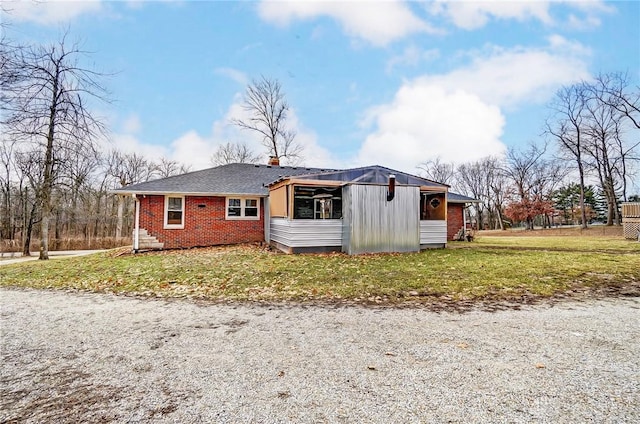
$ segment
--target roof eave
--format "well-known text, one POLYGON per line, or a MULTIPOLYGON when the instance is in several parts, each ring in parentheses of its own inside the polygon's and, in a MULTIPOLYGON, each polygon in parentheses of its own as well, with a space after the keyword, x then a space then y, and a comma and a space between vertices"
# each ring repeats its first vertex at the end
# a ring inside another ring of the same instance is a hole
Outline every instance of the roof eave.
POLYGON ((212 192, 192 192, 172 191, 134 190, 123 190, 117 189, 108 191, 108 193, 118 195, 167 195, 190 196, 200 196, 223 197, 235 196, 242 197, 268 197, 268 193, 234 193, 212 192))

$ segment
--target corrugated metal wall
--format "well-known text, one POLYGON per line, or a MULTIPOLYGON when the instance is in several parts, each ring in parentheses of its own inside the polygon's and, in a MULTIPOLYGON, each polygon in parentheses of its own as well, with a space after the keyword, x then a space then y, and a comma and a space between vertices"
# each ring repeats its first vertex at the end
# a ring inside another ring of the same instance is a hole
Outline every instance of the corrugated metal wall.
POLYGON ((386 252, 411 252, 420 250, 419 209, 419 188, 402 186, 395 189, 395 196, 393 200, 386 201, 388 187, 371 185, 348 185, 343 188, 343 232, 342 241, 343 251, 352 254, 386 252))
POLYGON ((270 223, 270 240, 291 248, 302 247, 321 247, 342 246, 342 220, 337 219, 325 220, 291 220, 284 218, 271 218, 270 223))

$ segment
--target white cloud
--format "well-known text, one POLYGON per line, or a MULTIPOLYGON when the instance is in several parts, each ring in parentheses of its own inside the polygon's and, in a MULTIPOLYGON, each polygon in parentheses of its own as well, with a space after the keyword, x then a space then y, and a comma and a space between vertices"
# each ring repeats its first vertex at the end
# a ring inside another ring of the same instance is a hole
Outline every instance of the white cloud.
POLYGON ((114 148, 125 153, 135 153, 149 160, 156 161, 163 157, 170 158, 170 150, 163 146, 159 145, 144 143, 135 136, 131 134, 117 133, 110 137, 111 142, 102 145, 108 149, 114 148))
POLYGON ((340 167, 339 162, 329 151, 318 144, 317 139, 317 135, 312 131, 303 126, 296 115, 295 110, 291 109, 288 116, 288 122, 291 128, 297 132, 296 140, 303 148, 302 158, 298 164, 313 167, 340 167))
POLYGON ((500 140, 505 122, 504 118, 498 107, 486 104, 476 96, 462 90, 448 90, 422 79, 403 84, 391 104, 381 106, 371 111, 371 116, 377 127, 374 133, 368 136, 361 148, 356 161, 361 165, 380 164, 412 172, 418 164, 439 156, 443 161, 459 163, 476 159, 491 154, 500 154, 506 149, 500 140))
POLYGON ((171 159, 175 160, 181 163, 189 165, 195 170, 211 167, 210 158, 217 146, 214 139, 203 137, 193 130, 182 135, 171 143, 171 159))
POLYGON ((506 148, 501 139, 505 123, 504 108, 513 108, 524 103, 547 101, 560 86, 589 78, 586 61, 589 51, 581 45, 558 36, 551 36, 547 48, 486 49, 483 53, 475 52, 469 65, 441 75, 425 75, 406 82, 399 89, 392 102, 371 109, 365 119, 365 125, 374 125, 374 131, 366 138, 356 158, 359 165, 378 163, 412 172, 419 163, 438 157, 445 161, 459 163, 478 159, 488 155, 501 155, 506 148))
POLYGON ((214 70, 215 73, 226 77, 244 86, 248 83, 249 80, 246 74, 241 71, 231 68, 225 67, 221 67, 214 70))
POLYGON ((389 73, 397 66, 409 66, 414 67, 425 61, 431 61, 437 59, 440 55, 439 49, 432 49, 424 50, 414 45, 411 45, 406 47, 400 55, 394 56, 387 62, 386 68, 386 72, 389 73))
POLYGON ((434 16, 444 16, 450 20, 459 28, 472 30, 484 27, 492 19, 500 19, 504 20, 511 19, 519 21, 536 20, 546 25, 557 25, 568 26, 573 29, 587 29, 601 24, 598 15, 614 12, 615 7, 600 0, 500 0, 478 1, 438 0, 428 6, 427 10, 434 16), (552 17, 551 9, 562 7, 567 7, 581 13, 582 17, 570 13, 566 24, 562 24, 552 17))
POLYGON ((479 1, 462 1, 440 0, 434 3, 429 9, 433 15, 443 15, 449 18, 457 27, 469 30, 480 28, 486 25, 492 17, 500 19, 515 19, 521 21, 529 19, 537 19, 549 25, 552 21, 549 11, 549 1, 525 1, 503 0, 479 1))
POLYGON ((141 128, 141 123, 138 114, 130 114, 125 120, 123 124, 123 129, 125 133, 130 134, 135 134, 139 132, 141 128))
POLYGON ((590 51, 578 43, 571 42, 559 36, 551 36, 549 40, 549 48, 517 48, 508 50, 491 47, 488 55, 482 56, 477 53, 469 66, 455 70, 448 74, 423 77, 427 83, 450 89, 460 89, 475 94, 489 104, 511 107, 524 101, 533 102, 544 102, 562 85, 589 78, 589 74, 586 60, 590 51))
POLYGON ((309 1, 293 1, 289 2, 277 1, 262 1, 257 8, 261 18, 276 25, 285 26, 296 20, 310 20, 325 16, 332 18, 339 22, 347 34, 358 39, 364 40, 376 46, 383 46, 414 33, 427 32, 436 32, 433 28, 414 14, 406 3, 393 1, 353 2, 309 1))
POLYGON ((7 0, 3 2, 3 9, 8 11, 9 15, 15 19, 21 21, 32 21, 40 24, 49 25, 53 25, 67 22, 83 14, 90 13, 99 13, 104 10, 102 0, 60 1, 12 0, 7 0))
MULTIPOLYGON (((260 162, 266 164, 268 159, 265 148, 261 143, 261 138, 253 132, 242 130, 229 122, 234 118, 242 119, 247 117, 247 113, 241 105, 239 95, 236 100, 229 108, 224 117, 213 122, 211 132, 203 135, 194 130, 190 130, 176 138, 168 146, 146 143, 140 140, 135 134, 140 128, 140 123, 136 114, 132 114, 124 121, 122 133, 113 134, 108 146, 127 153, 137 153, 152 161, 157 161, 161 158, 166 158, 190 166, 194 170, 203 169, 213 166, 210 161, 211 157, 220 145, 230 142, 239 142, 245 144, 254 152, 262 155, 260 162)), ((296 139, 303 147, 303 159, 298 163, 288 163, 284 158, 282 164, 304 165, 326 167, 336 167, 336 161, 327 150, 318 145, 316 134, 302 125, 293 109, 288 116, 288 124, 297 134, 296 139)))
POLYGON ((572 29, 579 30, 587 30, 592 28, 597 27, 601 24, 601 19, 595 16, 589 16, 582 18, 572 14, 567 18, 567 26, 572 29))

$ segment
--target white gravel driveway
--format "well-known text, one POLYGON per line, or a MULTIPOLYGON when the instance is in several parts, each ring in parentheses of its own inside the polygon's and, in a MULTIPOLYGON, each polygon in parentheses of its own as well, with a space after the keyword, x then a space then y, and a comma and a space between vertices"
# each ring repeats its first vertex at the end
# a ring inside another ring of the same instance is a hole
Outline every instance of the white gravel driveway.
POLYGON ((363 307, 240 306, 125 298, 107 295, 0 289, 2 363, 0 369, 0 422, 197 422, 261 423, 284 422, 372 422, 381 423, 420 422, 567 422, 640 422, 640 297, 566 303, 495 312, 436 313, 421 309, 375 309, 363 307))

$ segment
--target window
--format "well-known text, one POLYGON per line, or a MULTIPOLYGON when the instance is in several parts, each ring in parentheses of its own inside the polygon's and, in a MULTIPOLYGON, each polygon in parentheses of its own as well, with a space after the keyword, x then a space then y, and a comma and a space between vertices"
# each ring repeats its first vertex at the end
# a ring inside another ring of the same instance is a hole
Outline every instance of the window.
POLYGON ((322 187, 294 186, 294 219, 340 219, 342 216, 342 187, 322 187))
POLYGON ((241 207, 241 199, 228 199, 228 206, 227 211, 228 217, 240 217, 242 212, 241 207))
POLYGON ((259 198, 227 198, 226 219, 246 219, 259 220, 259 198))
POLYGON ((256 199, 243 199, 245 200, 244 205, 244 216, 247 217, 257 217, 258 215, 258 200, 256 199))
POLYGON ((165 199, 165 228, 184 228, 184 197, 166 196, 165 199))

